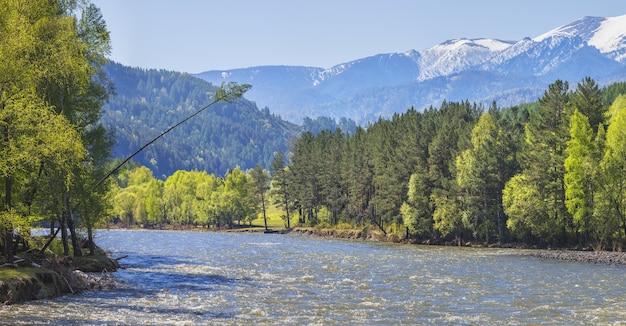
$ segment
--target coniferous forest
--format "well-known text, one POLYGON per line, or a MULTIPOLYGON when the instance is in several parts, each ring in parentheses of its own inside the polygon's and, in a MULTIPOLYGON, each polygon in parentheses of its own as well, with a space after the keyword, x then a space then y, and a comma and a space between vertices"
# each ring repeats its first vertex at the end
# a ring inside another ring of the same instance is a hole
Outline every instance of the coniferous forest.
POLYGON ((625 128, 621 116, 626 114, 626 99, 623 94, 625 84, 616 84, 602 91, 591 78, 585 78, 571 91, 567 82, 556 80, 538 101, 530 105, 501 109, 494 104, 488 108, 482 108, 467 102, 442 104, 439 109, 431 108, 421 113, 413 110, 376 123, 349 135, 334 131, 303 135, 294 146, 288 173, 291 200, 303 223, 356 224, 371 223, 384 232, 421 240, 444 239, 460 243, 471 242, 485 243, 518 241, 549 246, 583 245, 609 249, 623 246, 626 229, 624 208, 625 128))

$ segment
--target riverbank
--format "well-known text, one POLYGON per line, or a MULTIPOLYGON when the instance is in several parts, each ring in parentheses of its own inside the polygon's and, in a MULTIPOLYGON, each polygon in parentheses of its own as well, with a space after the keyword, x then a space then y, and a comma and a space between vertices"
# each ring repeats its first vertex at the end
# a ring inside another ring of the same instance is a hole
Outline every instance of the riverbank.
POLYGON ((51 255, 42 255, 35 252, 22 254, 13 264, 4 264, 0 270, 0 304, 13 304, 28 301, 55 297, 65 294, 75 294, 90 290, 102 290, 114 287, 114 280, 110 274, 120 268, 119 263, 102 252, 96 255, 71 258, 67 257, 61 258, 51 255))
POLYGON ((626 266, 626 252, 593 251, 562 250, 538 250, 530 253, 530 256, 544 259, 559 260, 573 261, 599 264, 622 265, 626 266))
MULTIPOLYGON (((521 245, 509 244, 497 245, 493 244, 487 247, 494 248, 513 248, 527 250, 526 254, 533 257, 544 259, 573 261, 600 264, 621 265, 626 266, 626 252, 598 251, 567 250, 565 249, 558 250, 552 249, 531 249, 526 246, 521 245)), ((394 235, 385 235, 380 230, 367 228, 361 229, 343 229, 321 228, 308 227, 306 228, 296 227, 289 232, 298 235, 307 235, 338 238, 345 239, 374 241, 400 243, 410 243, 394 235)), ((488 246, 479 244, 466 243, 466 247, 484 248, 488 246)), ((447 245, 439 243, 421 243, 421 245, 447 245)))
MULTIPOLYGON (((295 227, 291 229, 277 228, 271 228, 267 232, 262 226, 256 225, 251 226, 220 230, 211 230, 204 228, 190 228, 185 230, 220 232, 242 232, 275 233, 299 235, 306 235, 356 240, 426 245, 443 246, 455 246, 458 244, 452 243, 428 241, 416 243, 407 240, 401 237, 397 234, 384 234, 380 229, 373 227, 366 227, 361 229, 347 228, 295 227)), ((525 254, 538 258, 558 260, 563 260, 603 264, 622 265, 626 266, 626 252, 598 251, 573 250, 561 249, 540 249, 520 243, 486 244, 466 242, 463 246, 467 247, 482 248, 501 248, 526 250, 525 254)))

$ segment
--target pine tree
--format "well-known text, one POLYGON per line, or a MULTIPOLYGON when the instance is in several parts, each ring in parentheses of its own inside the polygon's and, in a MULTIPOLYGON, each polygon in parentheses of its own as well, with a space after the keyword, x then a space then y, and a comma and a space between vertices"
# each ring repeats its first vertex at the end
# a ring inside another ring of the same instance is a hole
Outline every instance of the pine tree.
POLYGON ((547 240, 551 240, 564 242, 572 224, 571 218, 565 205, 565 191, 564 172, 565 150, 569 134, 569 117, 566 112, 566 105, 568 101, 568 83, 558 79, 545 90, 543 97, 539 99, 539 104, 537 112, 532 114, 525 130, 525 140, 522 155, 522 166, 525 179, 532 184, 532 188, 539 191, 539 196, 546 202, 545 209, 539 212, 540 217, 532 220, 543 225, 531 225, 530 227, 542 232, 532 232, 536 234, 549 230, 545 235, 547 240))
POLYGON ((268 231, 266 211, 266 194, 270 187, 270 178, 269 173, 260 166, 260 164, 256 164, 254 168, 249 172, 251 179, 252 187, 253 185, 255 195, 259 197, 260 202, 264 221, 265 230, 268 231))
POLYGON ((271 165, 271 171, 273 176, 272 183, 272 187, 269 194, 276 199, 275 204, 278 207, 284 209, 285 213, 284 219, 286 223, 287 229, 291 229, 291 219, 290 214, 291 198, 290 189, 291 185, 290 176, 290 170, 285 167, 285 160, 283 151, 279 149, 275 155, 271 165))

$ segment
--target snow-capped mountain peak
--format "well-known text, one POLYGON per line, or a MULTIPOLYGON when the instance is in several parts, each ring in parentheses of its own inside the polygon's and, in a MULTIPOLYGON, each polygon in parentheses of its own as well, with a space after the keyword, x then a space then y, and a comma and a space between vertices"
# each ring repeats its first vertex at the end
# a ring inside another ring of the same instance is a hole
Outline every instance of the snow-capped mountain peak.
POLYGON ((605 18, 599 17, 585 17, 566 25, 558 27, 534 38, 533 41, 537 42, 541 42, 551 37, 558 37, 556 38, 579 36, 586 40, 590 39, 601 24, 605 18))
POLYGON ((419 52, 421 55, 419 63, 423 70, 417 80, 424 80, 440 76, 446 76, 481 64, 490 59, 511 46, 515 42, 504 41, 493 39, 467 39, 463 38, 461 39, 449 40, 419 52))
POLYGON ((626 59, 626 15, 621 16, 605 18, 592 37, 588 40, 588 44, 598 48, 601 53, 605 53, 612 57, 617 61, 622 62, 626 59))
POLYGON ((533 39, 536 42, 541 42, 549 38, 559 39, 562 38, 581 37, 584 42, 596 48, 602 53, 619 62, 623 62, 626 58, 626 15, 612 17, 587 17, 557 28, 539 36, 533 39))

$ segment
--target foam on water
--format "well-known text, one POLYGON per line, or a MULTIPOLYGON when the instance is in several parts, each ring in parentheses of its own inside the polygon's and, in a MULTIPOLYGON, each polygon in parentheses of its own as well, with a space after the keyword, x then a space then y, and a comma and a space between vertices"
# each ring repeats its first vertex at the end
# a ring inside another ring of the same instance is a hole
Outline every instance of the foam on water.
POLYGON ((121 262, 128 267, 115 273, 123 286, 111 291, 91 292, 0 308, 0 320, 8 324, 31 324, 132 325, 136 324, 169 325, 214 324, 225 325, 258 324, 285 325, 424 324, 616 324, 626 320, 626 284, 624 267, 548 261, 517 254, 515 250, 488 250, 395 245, 282 235, 138 231, 100 231, 98 243, 116 256, 130 255, 121 262), (150 246, 133 245, 150 239, 150 246), (185 242, 177 241, 183 235, 185 242))

